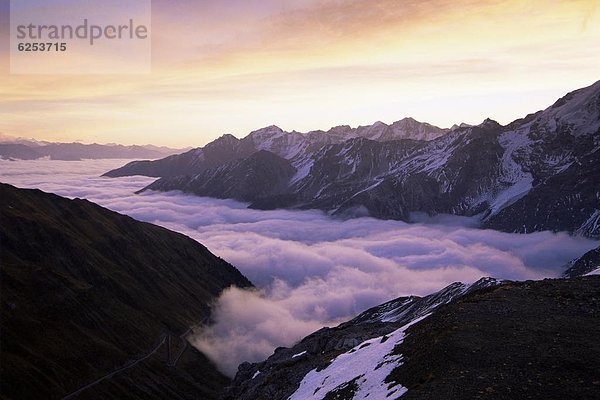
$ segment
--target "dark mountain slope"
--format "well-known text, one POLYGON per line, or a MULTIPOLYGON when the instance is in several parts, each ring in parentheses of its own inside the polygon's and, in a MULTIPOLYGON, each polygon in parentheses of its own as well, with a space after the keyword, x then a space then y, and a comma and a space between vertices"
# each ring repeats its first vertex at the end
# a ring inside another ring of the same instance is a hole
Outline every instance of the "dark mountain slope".
POLYGON ((247 140, 240 140, 231 135, 224 135, 202 148, 194 149, 184 153, 170 156, 159 160, 149 161, 133 161, 120 168, 106 172, 103 176, 114 177, 137 175, 156 177, 170 177, 182 175, 192 175, 197 174, 207 169, 213 168, 227 163, 231 161, 238 160, 248 157, 256 151, 252 144, 247 140))
POLYGON ((487 220, 485 226, 493 229, 523 233, 545 230, 573 232, 584 236, 599 237, 600 231, 600 147, 597 147, 592 153, 583 155, 569 166, 562 173, 549 177, 538 185, 533 187, 529 193, 487 220))
POLYGON ((176 367, 167 367, 167 359, 173 360, 185 342, 178 337, 209 317, 209 306, 222 290, 232 285, 251 286, 250 282, 231 265, 213 255, 204 247, 188 237, 105 209, 85 200, 70 200, 36 190, 24 190, 0 183, 0 233, 2 360, 0 367, 0 394, 3 399, 59 399, 129 363, 149 355, 138 364, 82 392, 77 398, 104 399, 214 398, 227 381, 201 353, 187 347, 176 367))
POLYGON ((472 216, 481 213, 490 206, 485 194, 495 190, 499 177, 499 166, 502 156, 502 148, 498 142, 501 126, 494 121, 488 120, 479 126, 452 132, 423 146, 417 147, 409 156, 399 160, 396 167, 378 176, 366 186, 343 202, 334 212, 339 213, 349 208, 364 207, 373 217, 410 220, 410 212, 425 212, 431 214, 443 213, 472 216))
POLYGON ((497 288, 474 293, 440 309, 422 322, 411 327, 403 343, 395 349, 395 353, 403 355, 405 362, 389 376, 388 382, 398 381, 409 390, 402 398, 407 400, 460 399, 486 398, 491 399, 600 399, 600 344, 597 339, 600 334, 600 276, 567 280, 547 280, 535 282, 506 283, 497 288))
POLYGON ((220 198, 231 198, 241 201, 254 201, 266 196, 274 195, 286 188, 288 180, 293 176, 296 171, 289 161, 265 150, 261 150, 240 161, 233 161, 222 166, 206 170, 193 177, 183 176, 168 178, 161 178, 143 190, 158 190, 163 191, 178 190, 199 195, 220 198))
POLYGON ((195 150, 191 150, 181 154, 172 155, 162 159, 152 161, 148 160, 136 161, 132 161, 124 166, 108 172, 103 176, 116 177, 138 175, 154 177, 167 176, 173 176, 185 174, 188 171, 193 171, 191 167, 195 158, 195 150))

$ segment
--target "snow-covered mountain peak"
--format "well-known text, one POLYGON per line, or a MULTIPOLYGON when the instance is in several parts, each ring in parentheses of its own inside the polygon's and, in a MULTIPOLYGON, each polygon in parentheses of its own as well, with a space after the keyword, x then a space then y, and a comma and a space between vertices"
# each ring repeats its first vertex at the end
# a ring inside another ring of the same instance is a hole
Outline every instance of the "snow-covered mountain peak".
POLYGON ((271 125, 251 132, 248 136, 254 144, 256 148, 260 150, 269 148, 270 143, 274 140, 283 136, 287 134, 282 129, 275 125, 271 125))
POLYGON ((274 125, 269 126, 252 132, 242 140, 250 141, 256 150, 264 150, 269 151, 289 160, 293 159, 297 155, 307 147, 310 139, 301 133, 295 131, 287 132, 274 125))
MULTIPOLYGON (((339 125, 334 127, 333 127, 327 131, 327 133, 332 134, 345 134, 352 130, 352 128, 348 125, 339 125)), ((322 132, 320 131, 312 131, 315 132, 322 132)))
POLYGON ((599 81, 590 86, 570 92, 546 109, 526 119, 528 122, 523 125, 522 129, 532 130, 542 134, 567 134, 577 137, 597 134, 600 130, 600 81, 599 81))
MULTIPOLYGON (((444 129, 425 123, 419 122, 412 118, 408 117, 389 125, 381 121, 377 121, 370 125, 363 125, 353 128, 347 125, 342 125, 331 128, 326 132, 329 137, 338 141, 343 140, 347 140, 359 137, 382 142, 401 139, 423 140, 427 141, 432 140, 444 134, 450 130, 444 129)), ((307 135, 315 135, 323 131, 313 131, 307 135)))
POLYGON ((372 140, 390 140, 393 134, 388 125, 380 121, 373 123, 375 124, 364 126, 359 126, 355 131, 356 136, 372 140))
POLYGON ((421 125, 425 125, 432 126, 429 124, 418 121, 411 117, 406 117, 394 122, 391 126, 406 127, 416 126, 421 125))
POLYGON ((248 136, 258 139, 266 137, 270 137, 271 138, 281 136, 286 133, 282 130, 282 129, 275 125, 271 125, 251 132, 248 136))
POLYGON ((543 125, 563 131, 568 132, 575 136, 594 134, 600 130, 600 80, 592 85, 569 93, 557 101, 551 106, 545 110, 534 120, 532 124, 543 125))
POLYGON ((448 132, 449 130, 440 128, 427 123, 420 122, 411 117, 406 117, 389 125, 393 135, 396 139, 408 139, 429 141, 437 138, 448 132))

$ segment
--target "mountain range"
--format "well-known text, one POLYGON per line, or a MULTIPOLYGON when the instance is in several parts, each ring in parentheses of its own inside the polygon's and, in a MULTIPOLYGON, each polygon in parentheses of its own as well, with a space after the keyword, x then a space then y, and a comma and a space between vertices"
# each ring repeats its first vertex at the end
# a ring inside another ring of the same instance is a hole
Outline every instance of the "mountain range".
POLYGON ((153 159, 162 158, 174 154, 179 153, 184 149, 175 149, 167 147, 161 147, 150 145, 135 145, 127 146, 115 144, 102 144, 62 143, 42 142, 31 139, 24 139, 0 136, 0 159, 19 160, 33 160, 48 157, 53 160, 75 161, 83 159, 125 159, 146 158, 153 159))
POLYGON ((389 125, 380 122, 356 128, 341 126, 325 131, 285 132, 274 125, 252 132, 242 140, 227 134, 203 147, 155 161, 135 161, 104 174, 108 176, 146 175, 160 178, 143 190, 177 190, 202 196, 230 198, 249 203, 251 208, 264 209, 289 208, 322 210, 330 214, 344 217, 361 216, 412 221, 416 213, 458 215, 478 218, 483 227, 510 232, 563 231, 594 238, 600 236, 600 81, 591 86, 571 92, 547 108, 505 125, 488 119, 476 126, 456 125, 450 129, 443 129, 407 118, 389 125))

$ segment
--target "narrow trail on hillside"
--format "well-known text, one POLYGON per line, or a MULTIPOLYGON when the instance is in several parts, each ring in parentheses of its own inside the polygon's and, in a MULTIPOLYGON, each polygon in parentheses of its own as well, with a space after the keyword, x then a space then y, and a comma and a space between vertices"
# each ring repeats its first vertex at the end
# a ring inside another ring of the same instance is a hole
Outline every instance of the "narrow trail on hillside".
POLYGON ((173 335, 166 333, 160 335, 157 341, 157 345, 140 357, 133 360, 121 367, 103 376, 88 384, 65 396, 60 400, 66 400, 73 399, 84 391, 112 377, 137 365, 141 362, 147 359, 158 352, 166 342, 168 348, 166 365, 170 367, 176 367, 178 362, 190 345, 187 338, 193 329, 206 323, 208 319, 206 318, 197 324, 191 327, 182 334, 176 337, 180 342, 180 349, 174 357, 171 356, 171 338, 173 335))

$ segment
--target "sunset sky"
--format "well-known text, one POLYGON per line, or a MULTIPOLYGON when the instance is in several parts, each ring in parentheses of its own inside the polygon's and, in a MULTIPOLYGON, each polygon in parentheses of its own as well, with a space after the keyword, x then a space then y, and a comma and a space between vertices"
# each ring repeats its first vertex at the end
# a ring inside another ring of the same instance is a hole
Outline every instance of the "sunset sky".
POLYGON ((200 146, 227 132, 240 137, 257 128, 275 124, 286 130, 308 131, 346 124, 353 126, 381 121, 389 123, 408 116, 443 127, 462 122, 477 124, 487 117, 506 123, 547 106, 568 91, 591 84, 600 79, 600 0, 529 1, 421 0, 219 0, 152 0, 152 73, 136 75, 18 75, 9 73, 8 35, 9 13, 8 0, 2 0, 0 32, 2 39, 2 69, 0 73, 0 133, 56 141, 110 142, 183 146, 200 146))

